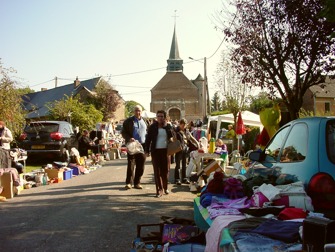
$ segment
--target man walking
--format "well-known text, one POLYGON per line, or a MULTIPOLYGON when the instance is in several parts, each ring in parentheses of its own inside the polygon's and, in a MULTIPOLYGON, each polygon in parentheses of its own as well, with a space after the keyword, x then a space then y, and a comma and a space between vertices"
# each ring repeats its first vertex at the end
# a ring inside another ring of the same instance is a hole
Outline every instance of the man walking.
MULTIPOLYGON (((125 140, 126 144, 133 142, 137 140, 142 145, 144 150, 145 138, 147 131, 147 126, 145 120, 141 116, 142 108, 139 104, 134 107, 134 115, 126 119, 123 124, 122 135, 125 140)), ((127 153, 127 158, 128 162, 127 167, 126 184, 125 189, 131 189, 134 183, 134 188, 138 189, 142 189, 141 183, 141 178, 144 172, 144 167, 146 159, 146 155, 142 152, 131 155, 133 154, 127 153)))

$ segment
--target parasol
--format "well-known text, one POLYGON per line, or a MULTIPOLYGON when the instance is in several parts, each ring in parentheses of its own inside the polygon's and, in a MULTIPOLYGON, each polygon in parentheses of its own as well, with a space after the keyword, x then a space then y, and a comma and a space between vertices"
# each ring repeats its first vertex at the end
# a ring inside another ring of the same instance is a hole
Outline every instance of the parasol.
POLYGON ((246 134, 246 132, 242 117, 241 112, 239 112, 237 122, 236 129, 236 133, 238 136, 238 143, 237 149, 239 150, 240 141, 240 137, 239 136, 242 135, 246 134))

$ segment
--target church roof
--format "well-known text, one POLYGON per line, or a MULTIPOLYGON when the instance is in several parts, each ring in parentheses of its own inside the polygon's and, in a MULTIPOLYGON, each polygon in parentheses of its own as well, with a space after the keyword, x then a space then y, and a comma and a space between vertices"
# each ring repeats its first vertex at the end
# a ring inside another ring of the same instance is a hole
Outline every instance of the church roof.
POLYGON ((204 79, 200 73, 195 80, 196 81, 204 81, 204 79))
POLYGON ((179 60, 181 59, 179 55, 179 51, 177 38, 176 31, 176 24, 174 27, 174 31, 171 45, 169 59, 179 59, 179 60))
POLYGON ((152 91, 167 89, 170 93, 172 90, 176 90, 179 92, 183 89, 197 89, 197 87, 181 72, 167 72, 162 78, 151 90, 152 91))

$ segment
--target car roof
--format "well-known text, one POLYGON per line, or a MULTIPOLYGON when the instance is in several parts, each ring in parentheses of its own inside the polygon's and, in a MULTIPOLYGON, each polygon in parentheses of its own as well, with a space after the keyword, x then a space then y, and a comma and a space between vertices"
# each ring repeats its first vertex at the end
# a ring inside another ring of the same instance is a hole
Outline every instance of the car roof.
POLYGON ((50 120, 46 121, 33 121, 28 124, 37 123, 37 124, 40 123, 49 123, 64 124, 69 124, 69 122, 65 121, 53 121, 50 120))

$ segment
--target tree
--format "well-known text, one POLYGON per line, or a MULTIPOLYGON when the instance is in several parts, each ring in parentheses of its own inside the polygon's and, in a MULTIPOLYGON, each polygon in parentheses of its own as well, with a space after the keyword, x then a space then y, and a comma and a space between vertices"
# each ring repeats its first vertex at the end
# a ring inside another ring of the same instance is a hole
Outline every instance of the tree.
POLYGON ((88 99, 88 103, 89 103, 93 104, 96 108, 102 112, 103 116, 103 121, 107 121, 110 119, 114 118, 114 113, 121 102, 121 99, 116 90, 106 81, 102 79, 101 79, 99 83, 98 83, 93 91, 95 94, 88 99))
POLYGON ((271 99, 268 98, 268 94, 265 92, 260 92, 257 96, 253 97, 250 97, 251 100, 250 105, 250 111, 255 113, 259 114, 260 111, 265 108, 269 108, 273 107, 274 103, 271 99))
POLYGON ((221 100, 218 92, 215 92, 213 97, 211 101, 211 111, 213 112, 217 111, 221 111, 222 109, 222 102, 221 100))
POLYGON ((234 67, 232 63, 228 58, 225 52, 222 52, 222 61, 218 65, 216 71, 216 85, 221 89, 221 94, 224 98, 223 99, 223 109, 227 110, 234 115, 234 121, 236 125, 236 123, 238 112, 246 109, 247 101, 248 94, 249 94, 246 83, 243 83, 241 76, 234 67))
POLYGON ((17 91, 19 94, 21 96, 27 94, 36 92, 34 90, 27 86, 28 87, 22 88, 18 88, 17 91))
POLYGON ((61 100, 53 102, 47 104, 49 111, 49 120, 56 120, 69 121, 72 125, 77 126, 81 129, 87 129, 89 130, 94 129, 97 123, 102 121, 103 116, 101 112, 94 107, 94 105, 81 103, 78 99, 71 97, 66 96, 61 100))
POLYGON ((314 85, 323 85, 326 75, 328 75, 335 69, 334 62, 335 44, 330 35, 334 30, 334 25, 319 15, 323 7, 323 0, 266 0, 262 1, 248 0, 234 0, 235 11, 229 20, 219 19, 228 42, 233 43, 231 58, 234 65, 242 77, 243 82, 254 87, 266 88, 272 96, 280 96, 289 111, 291 119, 297 118, 303 101, 303 97, 307 89, 314 85))
POLYGON ((1 60, 0 61, 0 108, 1 106, 0 115, 0 120, 4 121, 9 129, 12 131, 14 138, 17 138, 20 134, 23 128, 25 122, 24 117, 24 112, 21 106, 22 99, 19 93, 16 88, 16 83, 11 76, 16 71, 12 68, 7 69, 3 67, 1 60))
POLYGON ((128 117, 132 115, 133 115, 134 107, 137 105, 141 105, 141 106, 143 109, 144 111, 145 109, 142 105, 135 101, 131 100, 129 101, 127 101, 125 105, 126 111, 126 117, 128 117))

